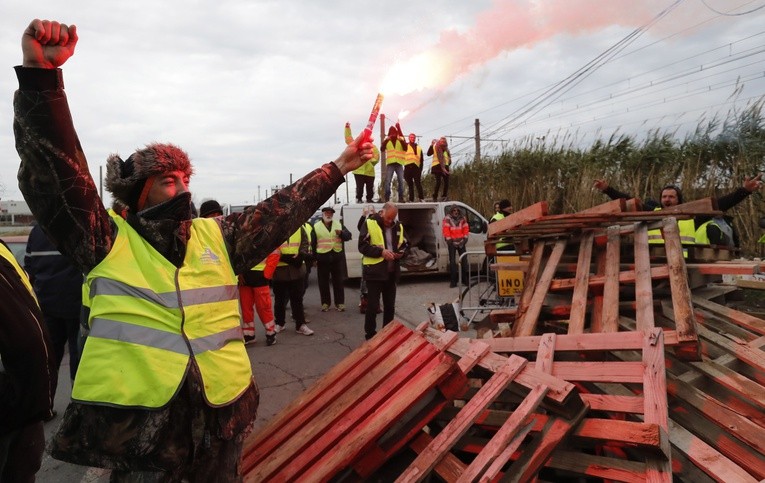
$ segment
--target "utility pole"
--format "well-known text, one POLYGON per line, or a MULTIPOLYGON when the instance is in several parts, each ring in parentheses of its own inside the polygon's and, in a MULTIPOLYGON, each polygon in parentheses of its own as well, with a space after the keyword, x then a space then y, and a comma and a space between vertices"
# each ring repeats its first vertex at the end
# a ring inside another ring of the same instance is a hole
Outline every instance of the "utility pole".
MULTIPOLYGON (((387 152, 381 149, 381 164, 380 162, 381 170, 381 183, 380 188, 382 192, 380 198, 384 200, 385 192, 386 181, 387 163, 387 152)), ((382 142, 385 138, 385 122, 386 118, 385 114, 380 114, 380 132, 381 146, 383 145, 382 142)))
POLYGON ((481 151, 480 130, 480 123, 479 119, 475 119, 475 161, 480 163, 481 157, 481 151))

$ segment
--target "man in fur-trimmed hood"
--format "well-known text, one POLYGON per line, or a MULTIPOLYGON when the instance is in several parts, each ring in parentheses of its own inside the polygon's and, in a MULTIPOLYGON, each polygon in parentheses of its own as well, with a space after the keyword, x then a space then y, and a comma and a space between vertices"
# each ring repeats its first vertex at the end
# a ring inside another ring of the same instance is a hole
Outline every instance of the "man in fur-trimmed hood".
POLYGON ((155 176, 171 172, 180 171, 188 181, 193 173, 193 168, 186 152, 172 144, 152 143, 132 154, 124 161, 116 154, 111 154, 107 160, 107 172, 105 180, 106 189, 118 200, 125 204, 134 214, 147 208, 145 201, 154 183, 155 176))
POLYGON ((241 481, 241 448, 256 415, 259 396, 242 339, 235 278, 264 259, 308 219, 342 184, 345 175, 372 158, 372 143, 355 139, 336 160, 316 169, 261 203, 225 217, 192 219, 188 184, 192 169, 187 154, 171 144, 150 144, 124 160, 113 154, 108 161, 106 187, 126 210, 110 214, 103 206, 75 130, 64 88, 61 66, 73 53, 78 39, 75 26, 35 18, 22 35, 23 65, 15 67, 20 86, 14 97, 14 133, 20 160, 19 187, 40 225, 55 245, 87 276, 91 332, 84 348, 70 403, 49 446, 52 457, 84 466, 112 468, 111 481, 241 481))

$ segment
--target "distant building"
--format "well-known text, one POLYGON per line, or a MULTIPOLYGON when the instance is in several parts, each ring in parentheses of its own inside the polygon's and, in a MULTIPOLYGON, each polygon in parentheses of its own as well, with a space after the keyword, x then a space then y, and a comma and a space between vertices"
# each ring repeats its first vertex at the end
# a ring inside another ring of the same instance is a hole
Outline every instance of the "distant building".
POLYGON ((31 225, 34 221, 34 217, 25 201, 5 200, 0 200, 0 224, 5 225, 31 225))

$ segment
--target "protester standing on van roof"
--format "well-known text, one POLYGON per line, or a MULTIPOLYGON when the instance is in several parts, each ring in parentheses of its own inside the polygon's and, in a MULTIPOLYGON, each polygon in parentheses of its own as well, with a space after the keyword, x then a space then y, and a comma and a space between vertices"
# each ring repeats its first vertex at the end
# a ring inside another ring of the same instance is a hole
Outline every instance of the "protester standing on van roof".
POLYGON ((345 257, 342 243, 351 240, 351 232, 338 220, 332 218, 336 210, 328 206, 322 209, 322 218, 313 225, 311 245, 316 261, 318 282, 321 302, 321 310, 326 313, 332 304, 332 297, 334 297, 335 307, 338 311, 345 311, 344 281, 345 263, 345 257), (330 291, 330 283, 332 287, 332 295, 330 291))
POLYGON ((442 137, 438 140, 433 140, 426 154, 432 157, 430 173, 436 178, 432 201, 439 201, 438 192, 443 181, 443 192, 442 201, 446 201, 448 197, 449 180, 451 159, 446 138, 442 137))
POLYGON ((368 290, 367 307, 365 317, 365 338, 369 341, 376 333, 376 316, 381 294, 383 305, 383 327, 394 319, 396 294, 396 285, 400 276, 400 261, 408 248, 408 243, 405 237, 403 227, 397 219, 398 209, 394 203, 388 202, 383 205, 381 214, 371 214, 361 228, 359 236, 358 248, 362 255, 363 275, 366 281, 368 290))
POLYGON ((186 152, 171 144, 152 143, 123 160, 116 153, 107 160, 106 188, 128 208, 125 219, 104 209, 72 122, 59 67, 73 55, 78 38, 75 26, 34 19, 22 36, 23 65, 15 67, 20 86, 14 97, 14 133, 21 164, 18 175, 20 189, 37 220, 60 251, 85 272, 89 294, 91 332, 85 344, 70 403, 50 446, 52 457, 80 465, 112 468, 112 481, 158 480, 239 481, 242 442, 251 429, 260 398, 242 338, 236 294, 236 277, 266 257, 338 189, 347 173, 372 158, 372 143, 353 142, 335 161, 318 168, 262 203, 226 217, 192 219, 189 182, 193 169, 186 152))
MULTIPOLYGON (((374 191, 375 167, 378 163, 380 158, 380 150, 375 146, 373 146, 373 154, 372 158, 360 167, 353 171, 356 187, 356 193, 355 197, 356 203, 362 203, 363 192, 366 190, 366 203, 373 203, 374 191)), ((350 123, 346 121, 344 133, 346 144, 352 143, 354 139, 351 133, 350 123)))
POLYGON ((394 126, 390 126, 388 134, 381 144, 381 151, 386 153, 386 173, 384 183, 384 199, 386 202, 390 200, 393 175, 395 173, 397 179, 398 189, 398 202, 404 202, 404 166, 406 158, 406 143, 399 122, 394 126))
POLYGON ((417 191, 416 200, 421 201, 424 199, 421 178, 423 167, 423 162, 424 158, 422 149, 416 141, 416 135, 410 132, 406 149, 406 163, 404 167, 404 176, 408 189, 408 196, 409 202, 415 202, 415 187, 417 191))

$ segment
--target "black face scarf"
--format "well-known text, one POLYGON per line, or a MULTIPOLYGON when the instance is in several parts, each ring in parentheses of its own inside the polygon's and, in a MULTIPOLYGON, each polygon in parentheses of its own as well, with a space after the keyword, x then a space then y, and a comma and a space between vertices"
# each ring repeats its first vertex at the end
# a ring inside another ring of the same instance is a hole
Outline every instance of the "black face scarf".
POLYGON ((191 193, 184 192, 164 202, 146 209, 136 214, 128 214, 127 222, 162 255, 177 267, 182 265, 186 249, 186 244, 190 235, 190 229, 192 217, 191 198, 191 193))
POLYGON ((181 222, 191 220, 192 216, 191 199, 191 192, 184 192, 166 201, 143 210, 137 213, 138 216, 146 220, 156 221, 163 220, 172 220, 177 222, 181 222))

